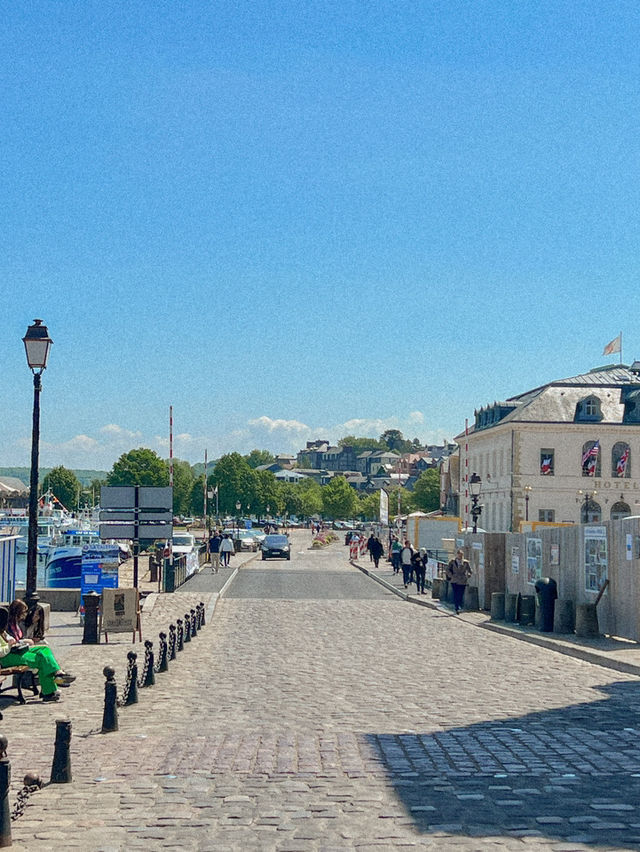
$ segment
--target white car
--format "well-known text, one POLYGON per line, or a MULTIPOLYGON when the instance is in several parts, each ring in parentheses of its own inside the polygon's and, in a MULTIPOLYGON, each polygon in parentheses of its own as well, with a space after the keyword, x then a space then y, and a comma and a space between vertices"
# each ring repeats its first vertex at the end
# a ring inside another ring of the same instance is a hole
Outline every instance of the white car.
POLYGON ((178 533, 173 535, 172 540, 172 549, 174 555, 178 555, 192 553, 196 548, 195 538, 192 534, 186 533, 178 533))

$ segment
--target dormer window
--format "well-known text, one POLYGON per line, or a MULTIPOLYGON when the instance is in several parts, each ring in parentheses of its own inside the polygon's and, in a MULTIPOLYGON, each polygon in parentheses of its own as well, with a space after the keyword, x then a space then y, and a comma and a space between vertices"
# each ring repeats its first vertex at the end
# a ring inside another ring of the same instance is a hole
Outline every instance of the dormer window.
POLYGON ((592 395, 578 402, 575 414, 574 421, 589 422, 599 421, 602 419, 601 404, 600 400, 596 395, 592 395))

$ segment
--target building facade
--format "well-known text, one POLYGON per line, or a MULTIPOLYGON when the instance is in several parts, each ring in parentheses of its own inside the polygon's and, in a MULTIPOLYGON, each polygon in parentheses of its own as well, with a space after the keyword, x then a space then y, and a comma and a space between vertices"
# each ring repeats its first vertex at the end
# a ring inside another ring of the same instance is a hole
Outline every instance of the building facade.
POLYGON ((615 519, 640 514, 640 361, 629 367, 621 366, 602 367, 583 375, 557 381, 475 411, 474 425, 456 438, 459 444, 459 510, 465 526, 470 526, 472 502, 468 490, 468 479, 475 471, 482 479, 480 502, 483 508, 479 524, 487 531, 517 531, 523 522, 578 523, 615 519))

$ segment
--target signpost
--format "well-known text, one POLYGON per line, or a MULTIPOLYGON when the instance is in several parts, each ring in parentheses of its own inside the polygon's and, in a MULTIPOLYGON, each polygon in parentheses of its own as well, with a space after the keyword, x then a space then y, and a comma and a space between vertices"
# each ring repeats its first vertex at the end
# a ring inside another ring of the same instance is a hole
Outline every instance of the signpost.
POLYGON ((173 492, 172 487, 130 486, 102 486, 101 490, 100 539, 132 539, 134 544, 133 586, 138 588, 138 560, 140 539, 172 538, 173 528, 172 524, 173 492))

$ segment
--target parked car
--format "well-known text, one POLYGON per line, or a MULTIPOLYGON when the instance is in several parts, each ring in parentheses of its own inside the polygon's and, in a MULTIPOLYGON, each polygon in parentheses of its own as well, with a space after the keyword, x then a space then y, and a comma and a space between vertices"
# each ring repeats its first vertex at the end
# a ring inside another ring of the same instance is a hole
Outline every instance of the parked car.
POLYGON ((187 527, 195 523, 195 519, 192 517, 183 517, 182 521, 182 525, 187 527))
POLYGON ((231 528, 223 530, 223 535, 230 535, 234 542, 240 540, 240 549, 243 551, 251 551, 256 552, 258 548, 258 543, 252 531, 243 529, 231 528))
POLYGON ((290 546, 288 536, 279 534, 268 534, 265 538, 261 546, 262 556, 263 561, 269 558, 279 557, 290 561, 290 546))
POLYGON ((173 535, 172 540, 172 546, 173 554, 176 555, 185 554, 193 552, 196 546, 195 537, 189 533, 178 533, 173 535))

